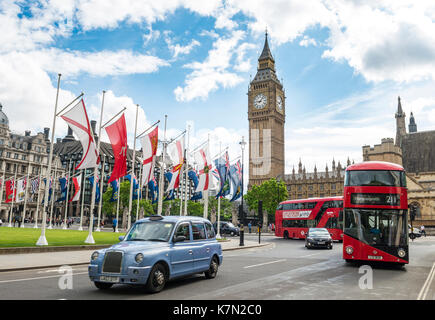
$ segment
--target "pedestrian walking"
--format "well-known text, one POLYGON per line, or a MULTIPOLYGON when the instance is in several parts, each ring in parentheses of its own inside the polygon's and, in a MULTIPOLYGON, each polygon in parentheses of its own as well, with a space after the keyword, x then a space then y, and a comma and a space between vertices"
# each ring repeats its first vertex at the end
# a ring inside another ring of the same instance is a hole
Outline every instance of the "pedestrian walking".
POLYGON ((420 229, 421 231, 422 236, 423 235, 423 233, 426 238, 426 234, 424 225, 421 225, 420 229))
POLYGON ((112 222, 113 232, 117 231, 116 230, 117 223, 117 219, 115 217, 112 222))
POLYGON ((3 222, 1 218, 0 221, 0 226, 2 226, 3 222))
POLYGON ((250 221, 248 224, 249 233, 251 233, 251 230, 252 226, 250 221))

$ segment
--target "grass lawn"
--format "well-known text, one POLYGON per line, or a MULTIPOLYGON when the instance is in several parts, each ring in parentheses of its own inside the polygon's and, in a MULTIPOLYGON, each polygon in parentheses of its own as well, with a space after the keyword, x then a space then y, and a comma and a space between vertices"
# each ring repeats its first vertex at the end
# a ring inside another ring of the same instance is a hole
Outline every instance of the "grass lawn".
MULTIPOLYGON (((18 228, 0 227, 0 247, 36 247, 36 243, 41 234, 41 229, 25 228, 18 228)), ((88 235, 88 231, 66 230, 60 230, 56 229, 48 230, 46 228, 46 238, 49 246, 61 246, 82 245, 86 245, 84 242, 88 235)), ((109 244, 114 244, 119 242, 118 237, 126 233, 102 232, 93 232, 93 235, 96 245, 109 244)))

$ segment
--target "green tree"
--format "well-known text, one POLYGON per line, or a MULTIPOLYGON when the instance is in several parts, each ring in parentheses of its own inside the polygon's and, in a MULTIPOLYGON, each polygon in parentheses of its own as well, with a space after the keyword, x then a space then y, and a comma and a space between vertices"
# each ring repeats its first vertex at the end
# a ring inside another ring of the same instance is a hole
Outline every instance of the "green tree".
POLYGON ((268 221, 273 222, 275 221, 275 212, 278 205, 281 202, 288 199, 288 193, 284 181, 278 181, 274 178, 271 179, 264 182, 259 186, 253 185, 251 189, 247 192, 244 198, 250 210, 258 210, 258 201, 261 200, 263 201, 263 212, 266 212, 268 215, 268 221))

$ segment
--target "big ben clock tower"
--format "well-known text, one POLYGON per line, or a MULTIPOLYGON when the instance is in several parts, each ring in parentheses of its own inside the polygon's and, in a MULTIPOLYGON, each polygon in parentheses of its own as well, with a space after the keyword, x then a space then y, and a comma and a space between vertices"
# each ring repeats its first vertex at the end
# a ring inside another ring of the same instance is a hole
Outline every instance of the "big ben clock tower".
POLYGON ((270 51, 268 43, 268 35, 266 31, 264 47, 262 52, 258 60, 257 72, 254 78, 250 83, 248 94, 249 145, 249 180, 248 189, 253 185, 259 185, 263 182, 271 178, 284 177, 284 135, 285 113, 285 94, 282 84, 278 79, 275 72, 275 61, 270 51))

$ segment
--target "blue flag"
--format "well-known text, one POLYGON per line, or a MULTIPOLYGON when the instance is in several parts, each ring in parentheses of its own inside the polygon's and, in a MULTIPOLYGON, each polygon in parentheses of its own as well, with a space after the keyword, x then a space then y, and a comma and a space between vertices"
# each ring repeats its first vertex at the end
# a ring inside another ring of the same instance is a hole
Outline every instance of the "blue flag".
MULTIPOLYGON (((52 201, 51 200, 52 190, 52 179, 50 178, 49 191, 49 193, 48 202, 52 201)), ((43 198, 41 203, 43 204, 45 199, 45 192, 44 194, 44 198, 43 198)), ((46 184, 46 178, 43 179, 45 186, 46 184)))
POLYGON ((112 195, 110 201, 111 202, 117 202, 119 194, 119 179, 115 180, 114 179, 111 183, 112 189, 112 195))
MULTIPOLYGON (((138 198, 138 193, 139 185, 137 180, 136 177, 134 177, 133 182, 133 193, 132 200, 137 200, 138 198)), ((131 184, 131 175, 129 174, 125 176, 127 180, 129 180, 131 184)))
POLYGON ((223 157, 216 159, 215 162, 216 168, 219 175, 220 186, 219 191, 216 196, 216 198, 227 196, 230 192, 230 169, 228 153, 226 151, 225 158, 223 157))
MULTIPOLYGON (((199 182, 198 177, 198 176, 195 171, 191 170, 188 172, 188 176, 190 180, 191 179, 194 185, 194 189, 196 189, 199 182)), ((194 193, 190 199, 191 201, 202 199, 202 192, 200 191, 195 193, 194 193)))
POLYGON ((153 179, 148 182, 148 187, 151 193, 151 196, 152 204, 156 203, 158 199, 159 190, 158 189, 157 183, 154 177, 153 178, 153 179))
MULTIPOLYGON (((169 192, 169 193, 165 199, 162 201, 174 200, 175 198, 174 188, 173 190, 172 188, 169 192)), ((172 177, 172 172, 166 172, 164 175, 169 182, 171 181, 172 177)))
MULTIPOLYGON (((96 193, 95 202, 98 203, 99 203, 100 199, 100 187, 99 180, 96 185, 96 193)), ((91 184, 91 187, 93 187, 94 179, 94 177, 92 176, 88 178, 91 184)))
POLYGON ((240 161, 239 160, 236 164, 230 167, 230 178, 232 185, 233 194, 231 199, 230 202, 234 201, 240 198, 242 194, 243 190, 242 181, 242 173, 240 161))
POLYGON ((60 178, 59 177, 59 181, 61 190, 61 196, 55 201, 58 202, 65 201, 66 199, 67 189, 68 187, 67 182, 68 182, 66 178, 64 177, 60 178))

